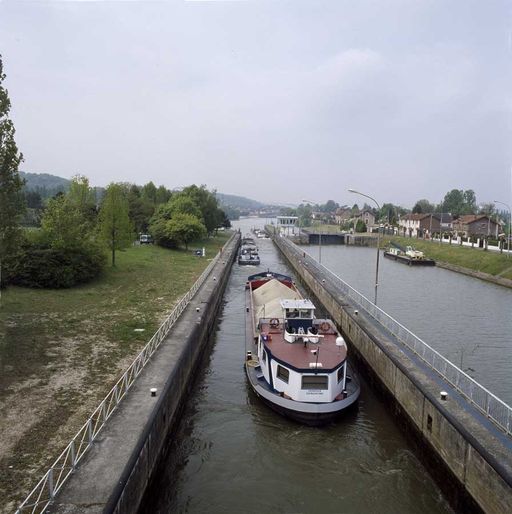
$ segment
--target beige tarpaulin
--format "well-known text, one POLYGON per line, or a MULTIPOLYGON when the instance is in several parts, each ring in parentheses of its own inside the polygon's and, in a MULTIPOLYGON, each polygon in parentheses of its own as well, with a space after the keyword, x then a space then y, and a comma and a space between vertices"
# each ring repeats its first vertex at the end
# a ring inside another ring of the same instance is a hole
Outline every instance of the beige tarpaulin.
POLYGON ((282 318, 283 314, 281 305, 280 303, 282 299, 300 299, 301 297, 298 292, 294 291, 274 278, 261 286, 253 292, 253 300, 255 323, 257 324, 260 318, 282 318))

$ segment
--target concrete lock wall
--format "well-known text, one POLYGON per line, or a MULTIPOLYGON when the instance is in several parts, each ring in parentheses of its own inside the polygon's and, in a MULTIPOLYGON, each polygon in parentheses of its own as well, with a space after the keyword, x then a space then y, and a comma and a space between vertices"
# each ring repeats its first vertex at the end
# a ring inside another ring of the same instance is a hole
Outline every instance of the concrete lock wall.
POLYGON ((494 431, 487 421, 478 421, 478 416, 469 416, 466 406, 456 405, 455 401, 444 402, 439 399, 439 391, 444 388, 440 377, 424 369, 405 354, 399 342, 376 321, 358 310, 357 306, 338 294, 332 294, 311 267, 305 266, 304 258, 300 259, 275 237, 275 243, 307 287, 326 309, 355 351, 355 357, 369 372, 371 379, 391 403, 399 423, 413 442, 436 480, 454 507, 461 512, 483 512, 497 514, 512 512, 512 468, 509 438, 498 429, 494 431))
POLYGON ((146 365, 95 440, 88 452, 55 498, 48 512, 59 514, 79 513, 84 514, 117 513, 125 514, 137 512, 168 436, 177 425, 183 405, 202 357, 214 332, 224 292, 240 241, 240 235, 236 234, 224 247, 221 257, 146 365), (150 394, 151 389, 156 389, 156 395, 150 394))
POLYGON ((204 315, 192 326, 177 363, 169 376, 156 407, 144 430, 125 470, 104 511, 119 514, 136 513, 157 463, 163 446, 168 435, 178 422, 176 415, 188 391, 198 364, 205 348, 213 333, 216 325, 218 312, 230 273, 231 266, 236 256, 240 239, 239 235, 235 235, 235 239, 229 247, 224 250, 224 266, 219 270, 211 271, 216 277, 216 286, 209 293, 208 297, 202 299, 202 311, 204 315))

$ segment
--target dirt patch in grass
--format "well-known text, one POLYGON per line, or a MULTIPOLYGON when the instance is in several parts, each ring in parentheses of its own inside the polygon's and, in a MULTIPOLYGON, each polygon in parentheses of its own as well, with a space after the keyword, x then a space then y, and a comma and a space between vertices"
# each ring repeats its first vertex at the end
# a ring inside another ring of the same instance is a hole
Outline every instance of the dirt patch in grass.
POLYGON ((94 283, 68 290, 33 290, 13 287, 3 293, 0 315, 0 513, 13 512, 80 428, 172 309, 177 300, 185 294, 229 236, 224 233, 217 239, 211 239, 199 245, 206 247, 207 259, 195 257, 191 251, 172 251, 149 245, 137 246, 119 254, 116 269, 110 268, 94 283))

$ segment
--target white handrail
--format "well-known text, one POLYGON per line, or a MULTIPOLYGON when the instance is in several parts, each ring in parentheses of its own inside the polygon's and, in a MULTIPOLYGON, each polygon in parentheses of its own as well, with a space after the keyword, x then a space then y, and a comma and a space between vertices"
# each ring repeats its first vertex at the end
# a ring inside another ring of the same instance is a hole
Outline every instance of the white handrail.
MULTIPOLYGON (((16 514, 24 512, 37 513, 43 513, 55 497, 77 465, 93 443, 97 436, 141 372, 197 291, 204 282, 220 258, 220 251, 212 260, 188 292, 181 298, 172 311, 129 367, 117 382, 56 460, 18 508, 16 514)), ((235 232, 224 246, 228 245, 236 235, 235 232)))
MULTIPOLYGON (((484 414, 508 434, 512 435, 512 408, 418 337, 408 329, 381 309, 323 265, 319 263, 308 253, 308 267, 310 263, 319 272, 332 278, 344 295, 356 303, 370 315, 377 320, 402 343, 410 349, 432 369, 448 382, 484 414)), ((276 244, 287 246, 298 264, 302 259, 303 250, 284 237, 274 237, 276 244)))

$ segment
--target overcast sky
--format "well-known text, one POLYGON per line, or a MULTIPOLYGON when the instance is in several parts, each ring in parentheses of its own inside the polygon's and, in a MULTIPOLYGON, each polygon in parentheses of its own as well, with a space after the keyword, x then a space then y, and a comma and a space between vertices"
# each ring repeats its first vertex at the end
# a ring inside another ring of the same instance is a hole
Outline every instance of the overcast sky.
POLYGON ((411 206, 422 197, 438 203, 449 189, 474 189, 479 203, 497 200, 511 203, 512 129, 512 2, 504 0, 417 0, 373 1, 315 0, 220 2, 208 1, 120 2, 0 0, 0 43, 18 145, 25 157, 23 171, 51 173, 68 178, 77 173, 87 175, 93 185, 103 186, 114 180, 142 184, 151 181, 172 188, 194 183, 264 201, 295 204, 305 198, 322 203, 329 199, 351 205, 364 199, 346 192, 351 187, 373 196, 379 201, 411 206))

